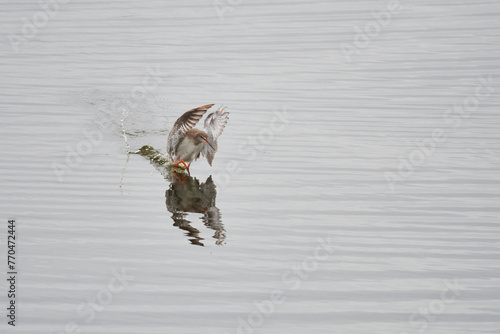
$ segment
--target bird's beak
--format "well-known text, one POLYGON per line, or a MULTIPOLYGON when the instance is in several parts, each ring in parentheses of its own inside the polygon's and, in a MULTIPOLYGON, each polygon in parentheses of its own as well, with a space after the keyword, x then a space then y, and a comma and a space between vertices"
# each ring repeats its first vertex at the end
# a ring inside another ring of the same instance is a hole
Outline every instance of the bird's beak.
POLYGON ((212 145, 207 139, 202 137, 205 142, 215 151, 215 149, 212 145))

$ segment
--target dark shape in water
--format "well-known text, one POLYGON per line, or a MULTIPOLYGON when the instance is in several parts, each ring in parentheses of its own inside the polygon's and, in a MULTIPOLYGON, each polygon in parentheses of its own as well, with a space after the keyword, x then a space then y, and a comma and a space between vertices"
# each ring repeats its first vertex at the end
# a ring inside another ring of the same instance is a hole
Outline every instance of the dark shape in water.
POLYGON ((215 231, 213 236, 216 240, 216 245, 224 245, 225 236, 225 230, 221 220, 220 210, 216 206, 216 187, 210 175, 205 182, 200 184, 199 180, 186 174, 184 169, 180 167, 174 167, 170 158, 165 156, 150 146, 144 146, 134 153, 149 158, 151 163, 165 178, 171 182, 169 189, 165 191, 166 205, 168 211, 172 213, 173 225, 185 231, 191 243, 195 245, 204 246, 202 242, 203 238, 200 235, 200 231, 191 225, 191 221, 187 219, 188 213, 199 213, 204 215, 201 218, 205 226, 215 231))
POLYGON ((204 246, 202 242, 203 238, 199 236, 200 231, 192 226, 190 221, 186 219, 188 213, 199 213, 203 214, 202 220, 205 226, 215 231, 213 236, 216 240, 216 245, 222 245, 225 238, 225 231, 221 219, 220 211, 215 205, 216 191, 216 187, 211 177, 208 177, 205 183, 201 183, 195 178, 188 176, 184 179, 177 179, 172 182, 169 189, 165 193, 167 209, 173 213, 172 218, 174 221, 174 225, 186 231, 190 241, 192 244, 204 246))

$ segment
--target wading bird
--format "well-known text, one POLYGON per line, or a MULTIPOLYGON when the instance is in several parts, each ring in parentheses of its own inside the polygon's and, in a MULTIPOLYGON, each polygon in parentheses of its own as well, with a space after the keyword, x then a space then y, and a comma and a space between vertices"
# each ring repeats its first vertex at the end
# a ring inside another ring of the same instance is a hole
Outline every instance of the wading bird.
POLYGON ((189 173, 189 168, 192 161, 198 159, 201 154, 205 156, 211 167, 214 156, 217 151, 217 139, 221 134, 228 120, 229 113, 225 111, 226 107, 221 107, 215 112, 208 115, 204 123, 204 131, 194 127, 202 117, 214 104, 208 104, 188 111, 178 118, 169 134, 167 144, 167 152, 173 160, 173 166, 184 165, 189 173))

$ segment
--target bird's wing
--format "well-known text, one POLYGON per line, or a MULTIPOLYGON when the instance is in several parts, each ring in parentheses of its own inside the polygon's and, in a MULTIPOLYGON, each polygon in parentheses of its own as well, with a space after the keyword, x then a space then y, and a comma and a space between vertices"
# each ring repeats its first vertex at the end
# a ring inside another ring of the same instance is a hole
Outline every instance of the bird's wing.
POLYGON ((208 145, 204 146, 202 153, 207 159, 207 160, 211 166, 213 159, 218 147, 217 144, 217 139, 221 134, 228 120, 229 116, 229 112, 226 112, 226 107, 221 106, 216 112, 209 114, 205 120, 204 125, 204 129, 208 136, 208 141, 213 145, 213 149, 208 145))
POLYGON ((180 140, 186 133, 188 131, 193 128, 207 111, 209 109, 213 106, 213 104, 209 104, 196 108, 192 109, 186 112, 180 117, 178 118, 169 134, 167 144, 167 152, 173 160, 175 158, 175 150, 178 145, 180 140))

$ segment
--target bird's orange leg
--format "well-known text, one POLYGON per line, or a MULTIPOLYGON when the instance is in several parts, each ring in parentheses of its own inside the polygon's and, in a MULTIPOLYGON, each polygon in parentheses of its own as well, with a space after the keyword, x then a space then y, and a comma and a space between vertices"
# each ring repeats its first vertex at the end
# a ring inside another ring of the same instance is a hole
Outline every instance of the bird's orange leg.
POLYGON ((182 183, 184 183, 187 178, 187 176, 186 176, 183 178, 180 177, 176 171, 173 171, 174 174, 178 180, 182 183))
POLYGON ((190 176, 190 173, 189 168, 191 163, 187 164, 186 163, 184 160, 182 160, 178 162, 174 162, 173 165, 173 166, 177 166, 182 163, 185 166, 189 176, 190 176))
POLYGON ((173 166, 177 166, 182 163, 186 168, 187 170, 189 167, 184 160, 180 160, 182 161, 175 162, 174 161, 173 166))

